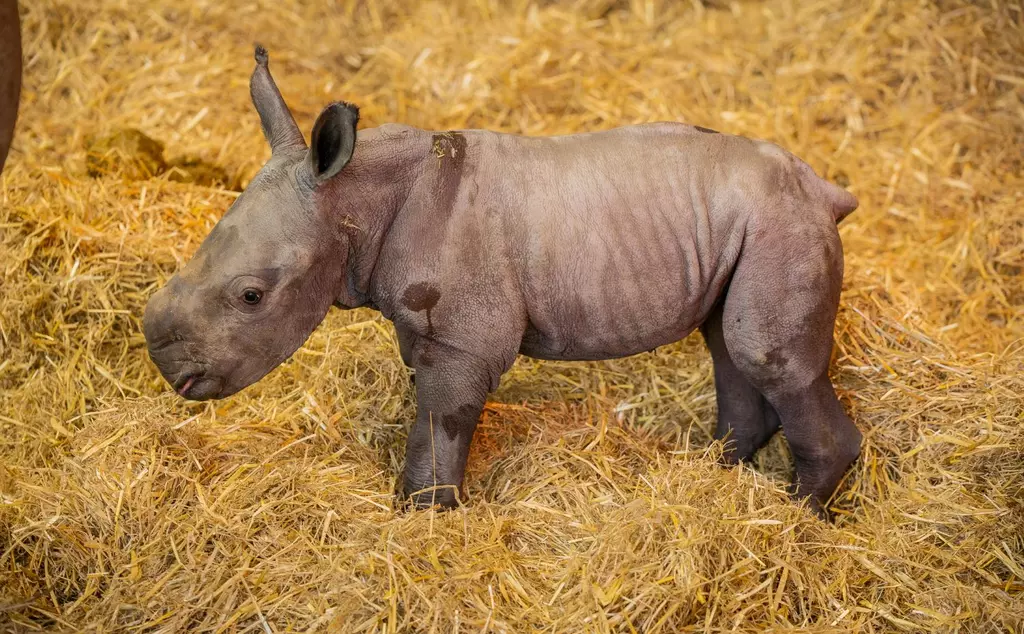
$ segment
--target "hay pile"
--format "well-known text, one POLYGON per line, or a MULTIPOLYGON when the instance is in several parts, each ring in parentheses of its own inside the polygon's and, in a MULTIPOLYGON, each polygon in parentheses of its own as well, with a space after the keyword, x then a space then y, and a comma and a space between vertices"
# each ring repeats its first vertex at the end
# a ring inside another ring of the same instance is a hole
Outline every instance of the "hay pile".
POLYGON ((0 631, 666 632, 811 628, 821 631, 1022 631, 1024 610, 1024 13, 1019 2, 935 0, 670 2, 664 1, 397 3, 385 1, 149 2, 43 0, 23 4, 26 74, 18 132, 0 192, 0 631), (247 96, 253 41, 269 45, 278 81, 306 134, 320 108, 332 98, 358 102, 366 127, 393 120, 435 129, 482 127, 532 134, 564 133, 665 118, 778 141, 857 194, 863 206, 841 226, 848 260, 832 378, 867 442, 829 526, 789 502, 782 491, 791 467, 781 438, 759 455, 758 470, 715 466, 712 366, 698 335, 652 354, 603 364, 518 362, 485 412, 468 473, 469 507, 449 514, 395 513, 392 494, 414 405, 391 326, 370 311, 335 312, 293 359, 256 386, 227 401, 192 406, 169 394, 145 354, 139 322, 146 297, 181 265, 237 193, 174 179, 166 173, 139 179, 117 165, 93 177, 87 167, 88 141, 136 128, 162 144, 168 156, 191 156, 245 182, 269 155, 247 96))

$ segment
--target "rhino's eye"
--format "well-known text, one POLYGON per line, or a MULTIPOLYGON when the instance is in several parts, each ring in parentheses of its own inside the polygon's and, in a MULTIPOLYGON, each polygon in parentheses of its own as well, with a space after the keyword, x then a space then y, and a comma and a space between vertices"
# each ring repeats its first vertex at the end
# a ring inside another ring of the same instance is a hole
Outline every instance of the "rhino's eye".
POLYGON ((252 305, 256 305, 261 301, 262 297, 262 293, 255 289, 249 289, 243 290, 242 297, 243 301, 247 304, 252 305))

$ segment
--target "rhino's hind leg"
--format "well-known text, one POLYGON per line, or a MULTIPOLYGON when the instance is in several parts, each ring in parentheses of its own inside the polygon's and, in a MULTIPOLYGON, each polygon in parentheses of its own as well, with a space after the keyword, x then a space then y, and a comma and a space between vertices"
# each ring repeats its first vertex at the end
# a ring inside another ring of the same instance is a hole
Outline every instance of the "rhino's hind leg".
POLYGON ((736 367, 765 397, 779 415, 783 431, 794 458, 797 476, 792 489, 799 497, 808 497, 810 504, 819 514, 859 452, 862 435, 842 409, 827 374, 833 341, 833 331, 841 288, 843 268, 842 247, 833 221, 819 222, 812 213, 794 213, 792 217, 769 222, 759 219, 752 220, 725 300, 722 318, 723 340, 736 367))
POLYGON ((724 441, 723 461, 731 464, 751 460, 755 453, 767 443, 779 428, 780 422, 775 410, 759 391, 749 382, 732 361, 725 343, 722 328, 723 302, 719 304, 700 329, 713 360, 718 416, 714 439, 724 441))

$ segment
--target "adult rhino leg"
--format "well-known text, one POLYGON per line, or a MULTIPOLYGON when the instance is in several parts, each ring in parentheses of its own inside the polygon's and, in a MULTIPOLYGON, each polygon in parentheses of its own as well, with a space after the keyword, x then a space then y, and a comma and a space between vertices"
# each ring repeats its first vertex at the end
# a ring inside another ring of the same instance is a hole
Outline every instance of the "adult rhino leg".
POLYGON ((2 172, 12 139, 17 118, 22 78, 22 56, 19 13, 17 0, 0 0, 0 172, 2 172))
POLYGON ((772 406, 738 369, 729 354, 724 338, 722 327, 723 302, 720 303, 701 327, 701 332, 713 359, 718 416, 714 439, 725 442, 723 460, 730 464, 751 460, 755 453, 767 443, 780 427, 779 418, 772 406))
POLYGON ((437 505, 443 508, 454 508, 462 497, 463 479, 471 441, 492 382, 488 364, 474 356, 421 338, 416 340, 411 358, 416 374, 417 417, 407 442, 403 492, 417 508, 427 508, 437 505))
POLYGON ((842 246, 833 220, 824 213, 814 215, 813 210, 796 210, 789 214, 782 212, 769 223, 760 218, 752 220, 724 304, 721 323, 725 346, 738 371, 774 406, 795 461, 796 477, 791 490, 796 496, 808 498, 809 505, 820 514, 845 473, 860 451, 862 435, 843 411, 827 373, 833 342, 833 332, 843 276, 842 246))

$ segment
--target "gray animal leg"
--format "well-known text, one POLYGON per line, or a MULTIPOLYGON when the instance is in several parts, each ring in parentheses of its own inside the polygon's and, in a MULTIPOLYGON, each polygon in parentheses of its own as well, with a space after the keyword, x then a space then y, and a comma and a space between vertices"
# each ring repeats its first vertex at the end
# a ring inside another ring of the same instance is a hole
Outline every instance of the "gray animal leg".
POLYGON ((455 507, 462 497, 463 478, 471 441, 489 389, 490 379, 486 365, 473 356, 424 340, 418 340, 412 360, 416 371, 417 417, 407 442, 403 492, 417 508, 427 508, 437 505, 447 509, 455 507))
POLYGON ((701 332, 713 359, 718 416, 714 439, 726 442, 722 460, 730 464, 751 460, 755 453, 767 443, 780 427, 780 421, 773 407, 753 385, 746 379, 733 362, 726 347, 722 329, 722 306, 721 302, 701 327, 701 332))
POLYGON ((771 222, 752 222, 747 231, 744 246, 725 300, 722 321, 724 343, 737 369, 766 397, 780 417, 782 429, 795 460, 796 478, 791 490, 799 497, 807 497, 811 507, 820 514, 849 466, 859 454, 862 435, 842 409, 827 374, 843 272, 842 246, 834 223, 818 221, 816 216, 796 210, 790 217, 773 217, 771 222))

